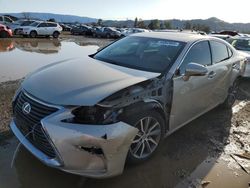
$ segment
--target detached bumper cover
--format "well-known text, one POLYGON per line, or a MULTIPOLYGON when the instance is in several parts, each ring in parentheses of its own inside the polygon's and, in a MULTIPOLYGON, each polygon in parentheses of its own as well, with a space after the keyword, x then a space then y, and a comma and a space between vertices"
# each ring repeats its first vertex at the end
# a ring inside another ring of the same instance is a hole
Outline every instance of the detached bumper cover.
POLYGON ((42 126, 47 135, 49 140, 53 146, 57 155, 56 159, 51 159, 31 144, 24 136, 16 126, 14 121, 11 122, 11 128, 15 135, 26 148, 41 161, 47 165, 64 171, 89 177, 102 178, 109 177, 121 174, 123 170, 128 150, 134 138, 138 131, 139 130, 125 123, 121 122, 108 125, 89 125, 65 123, 60 120, 72 117, 70 110, 62 109, 57 112, 45 118, 41 122, 42 126), (93 147, 94 148, 101 152, 92 152, 93 147))

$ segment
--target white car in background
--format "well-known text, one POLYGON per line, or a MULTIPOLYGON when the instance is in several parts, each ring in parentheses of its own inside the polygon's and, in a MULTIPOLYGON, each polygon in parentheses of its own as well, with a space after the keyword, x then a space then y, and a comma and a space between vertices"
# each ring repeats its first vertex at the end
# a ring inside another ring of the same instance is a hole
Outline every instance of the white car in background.
POLYGON ((13 20, 7 16, 1 16, 0 14, 0 24, 7 25, 8 26, 12 24, 13 22, 13 20))
POLYGON ((250 77, 250 37, 237 37, 233 38, 228 42, 232 44, 231 45, 243 55, 247 58, 247 62, 245 72, 243 76, 246 77, 250 77))
POLYGON ((122 35, 124 36, 128 36, 132 34, 146 32, 150 32, 150 30, 138 28, 129 28, 123 31, 121 31, 122 35))
POLYGON ((47 36, 45 37, 53 36, 53 38, 58 38, 62 30, 62 28, 58 23, 42 21, 35 21, 37 22, 33 22, 31 25, 23 27, 22 34, 24 36, 31 36, 29 37, 34 38, 38 36, 47 36))

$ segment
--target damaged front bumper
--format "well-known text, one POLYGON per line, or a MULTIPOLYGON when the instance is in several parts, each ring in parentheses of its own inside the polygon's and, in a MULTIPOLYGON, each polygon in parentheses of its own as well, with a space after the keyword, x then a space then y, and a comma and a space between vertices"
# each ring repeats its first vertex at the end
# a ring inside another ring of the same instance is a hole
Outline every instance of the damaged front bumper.
POLYGON ((15 135, 26 148, 41 161, 47 165, 71 173, 81 175, 88 177, 101 178, 109 177, 121 174, 123 170, 129 148, 134 138, 138 131, 139 130, 123 122, 119 122, 107 125, 88 125, 68 123, 62 122, 63 119, 71 118, 72 116, 71 111, 63 108, 55 113, 41 120, 41 125, 48 139, 56 154, 56 158, 51 158, 38 149, 27 139, 25 137, 17 127, 14 120, 11 123, 11 128, 15 135))

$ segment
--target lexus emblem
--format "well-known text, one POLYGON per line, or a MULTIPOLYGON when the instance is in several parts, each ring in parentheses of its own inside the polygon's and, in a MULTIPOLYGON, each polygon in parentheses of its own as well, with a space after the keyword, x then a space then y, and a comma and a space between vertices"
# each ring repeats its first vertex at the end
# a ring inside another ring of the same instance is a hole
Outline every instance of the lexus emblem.
POLYGON ((22 107, 22 110, 24 114, 29 114, 31 111, 31 105, 27 102, 25 102, 22 107))

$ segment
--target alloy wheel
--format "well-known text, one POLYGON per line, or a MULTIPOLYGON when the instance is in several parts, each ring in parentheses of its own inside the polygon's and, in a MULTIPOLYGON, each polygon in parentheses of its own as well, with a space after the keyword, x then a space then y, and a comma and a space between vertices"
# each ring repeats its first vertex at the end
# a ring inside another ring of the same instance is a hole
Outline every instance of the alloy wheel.
POLYGON ((157 147, 160 141, 161 135, 161 129, 160 124, 155 118, 151 117, 144 117, 137 122, 135 126, 139 130, 132 143, 130 148, 130 152, 135 158, 142 159, 147 157, 153 153, 157 147))

